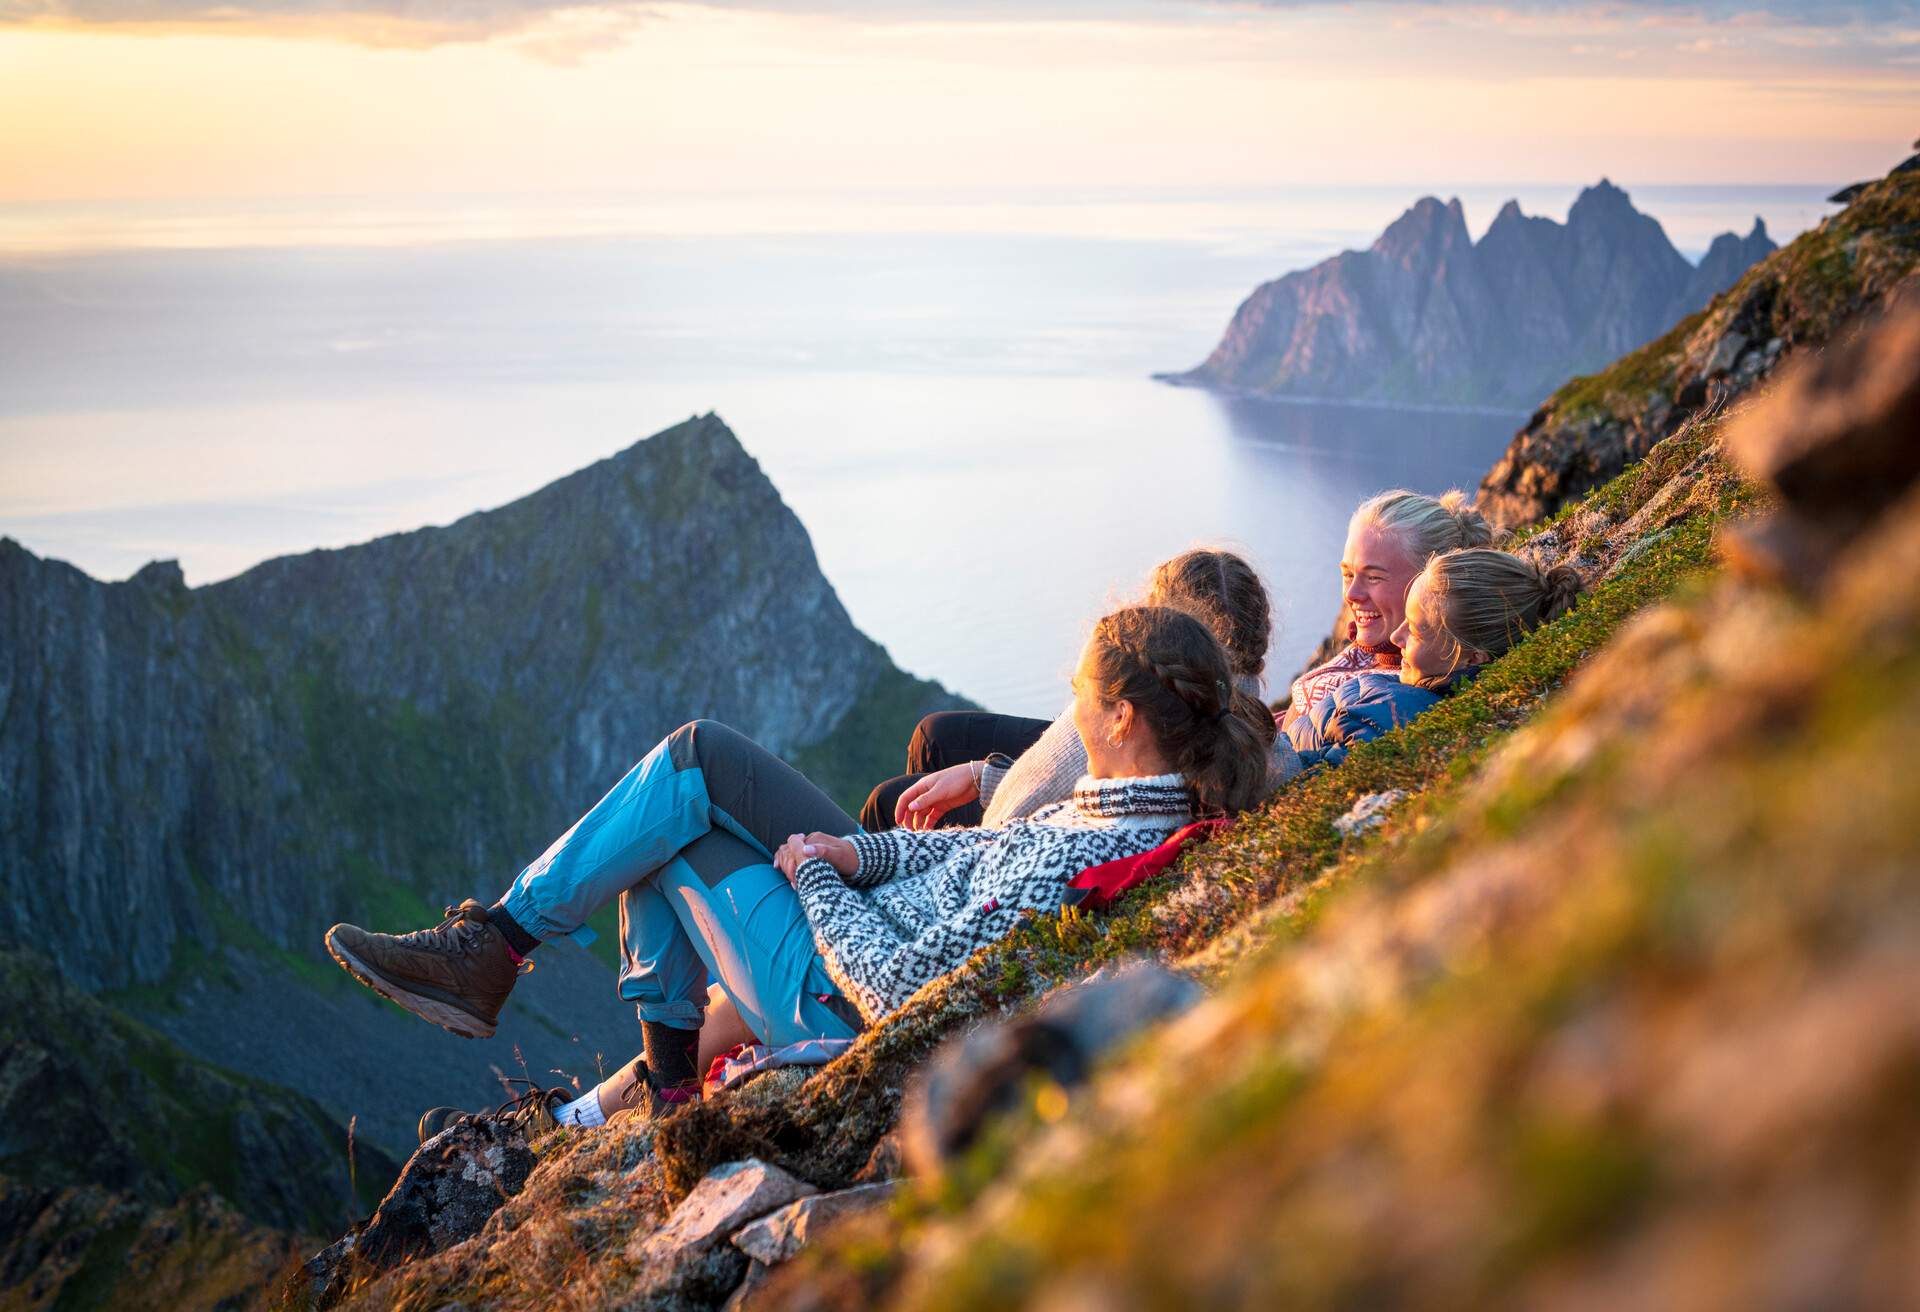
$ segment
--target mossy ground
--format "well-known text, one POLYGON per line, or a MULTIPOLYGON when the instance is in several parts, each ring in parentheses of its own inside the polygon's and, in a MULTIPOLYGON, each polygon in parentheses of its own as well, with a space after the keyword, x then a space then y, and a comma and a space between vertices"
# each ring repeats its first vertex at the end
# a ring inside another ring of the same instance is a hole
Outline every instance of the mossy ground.
POLYGON ((1037 1162, 958 1222, 922 1221, 942 1253, 892 1291, 908 1306, 960 1309, 1124 1288, 1143 1305, 1529 1304, 1578 1295, 1586 1305, 1892 1305, 1913 1296, 1905 1230, 1920 1203, 1907 1164, 1920 1136, 1912 1110, 1920 1043, 1911 1005, 1920 887, 1912 878, 1920 779, 1888 766, 1920 730, 1920 502, 1912 502, 1816 607, 1727 579, 1636 618, 1544 714, 1487 761, 1441 811, 1414 812, 1328 876, 1340 886, 1314 930, 1245 961, 1222 996, 1158 1046, 1159 1056, 1115 1071, 1124 1117, 1089 1099, 1068 1134, 1029 1135, 1014 1161, 1037 1162), (1819 1245, 1801 1227, 1825 1217, 1819 1245))

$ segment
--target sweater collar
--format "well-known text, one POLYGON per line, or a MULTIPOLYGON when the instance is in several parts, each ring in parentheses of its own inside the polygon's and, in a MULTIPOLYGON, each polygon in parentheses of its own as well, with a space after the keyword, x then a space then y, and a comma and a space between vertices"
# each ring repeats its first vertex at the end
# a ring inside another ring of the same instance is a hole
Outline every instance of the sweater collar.
POLYGON ((1073 795, 1074 808, 1086 815, 1107 818, 1156 815, 1188 815, 1192 807, 1192 794, 1184 776, 1175 773, 1157 776, 1102 779, 1084 776, 1076 784, 1073 795))

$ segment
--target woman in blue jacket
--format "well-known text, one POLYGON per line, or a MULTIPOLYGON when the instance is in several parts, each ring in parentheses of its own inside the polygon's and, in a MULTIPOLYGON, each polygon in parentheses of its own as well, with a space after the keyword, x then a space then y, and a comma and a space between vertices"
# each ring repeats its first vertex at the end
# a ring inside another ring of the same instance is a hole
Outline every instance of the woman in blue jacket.
POLYGON ((1354 744, 1371 740, 1409 722, 1473 678, 1486 663, 1504 653, 1527 632, 1569 610, 1583 586, 1578 572, 1565 564, 1544 571, 1526 558, 1488 548, 1469 548, 1435 556, 1413 582, 1407 596, 1405 617, 1391 639, 1402 651, 1398 675, 1371 671, 1340 684, 1289 725, 1288 734, 1305 765, 1339 765, 1354 744))

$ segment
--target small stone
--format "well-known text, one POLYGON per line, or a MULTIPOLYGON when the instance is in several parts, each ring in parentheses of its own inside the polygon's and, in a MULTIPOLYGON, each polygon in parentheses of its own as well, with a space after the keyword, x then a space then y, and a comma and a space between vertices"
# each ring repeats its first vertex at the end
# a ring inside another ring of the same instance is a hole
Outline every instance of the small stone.
POLYGON ((813 1186, 770 1164, 751 1158, 718 1167, 699 1182, 658 1230, 629 1246, 629 1256, 647 1272, 639 1306, 715 1306, 740 1284, 749 1259, 725 1241, 747 1222, 817 1191, 813 1186))
POLYGON ((898 1130, 885 1134, 875 1145, 866 1162, 853 1178, 853 1184, 869 1184, 882 1183, 896 1179, 902 1174, 903 1166, 898 1130))
POLYGON ((745 1223, 801 1198, 817 1194, 815 1187, 777 1167, 752 1158, 715 1168, 678 1204, 664 1225, 639 1244, 638 1258, 645 1262, 665 1262, 688 1250, 710 1246, 739 1229, 745 1223))
POLYGON ((885 1205, 893 1196, 897 1188, 893 1182, 860 1186, 827 1194, 818 1194, 798 1200, 749 1224, 733 1236, 733 1243, 757 1263, 772 1266, 788 1260, 811 1242, 821 1229, 842 1217, 885 1205))
POLYGON ((1405 790, 1394 789, 1365 795, 1358 799, 1346 813, 1332 821, 1333 827, 1346 837, 1357 837, 1381 826, 1386 822, 1388 812, 1406 797, 1405 790))
POLYGON ((1720 338, 1710 353, 1702 373, 1704 377, 1711 379, 1731 372, 1749 342, 1747 335, 1736 330, 1730 330, 1720 338))

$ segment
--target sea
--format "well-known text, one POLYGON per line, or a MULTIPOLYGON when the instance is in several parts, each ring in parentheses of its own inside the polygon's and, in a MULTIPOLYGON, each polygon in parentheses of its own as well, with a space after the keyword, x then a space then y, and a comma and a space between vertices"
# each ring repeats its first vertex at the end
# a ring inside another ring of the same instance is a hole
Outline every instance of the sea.
MULTIPOLYGON (((1524 419, 1520 413, 1241 400, 1151 381, 1204 359, 1243 297, 1260 282, 1369 241, 1426 187, 1388 186, 1025 197, 658 202, 642 197, 565 204, 474 198, 397 207, 373 201, 0 206, 0 533, 106 580, 125 577, 151 559, 178 559, 190 584, 214 582, 279 554, 354 543, 500 505, 693 414, 719 413, 807 526, 818 560, 856 622, 905 667, 997 711, 1050 717, 1067 701, 1066 680, 1091 620, 1137 593, 1154 563, 1195 543, 1233 546, 1260 568, 1276 601, 1272 692, 1325 635, 1338 601, 1337 562, 1349 510, 1387 487, 1472 489, 1524 419)), ((1746 231, 1758 214, 1781 243, 1830 212, 1826 186, 1624 186, 1691 259, 1721 230, 1746 231)), ((1563 219, 1577 185, 1456 187, 1476 237, 1509 195, 1530 212, 1563 219)))

